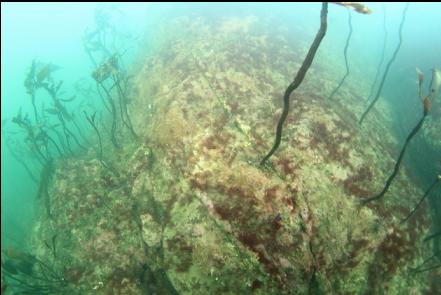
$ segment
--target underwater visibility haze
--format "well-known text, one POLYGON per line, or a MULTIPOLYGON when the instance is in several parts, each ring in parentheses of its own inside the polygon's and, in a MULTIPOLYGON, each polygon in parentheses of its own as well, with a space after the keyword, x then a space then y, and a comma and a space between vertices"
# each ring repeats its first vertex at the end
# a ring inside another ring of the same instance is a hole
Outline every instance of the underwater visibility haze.
POLYGON ((308 3, 1 3, 1 294, 309 294, 441 294, 441 3, 400 3, 319 2, 308 3))

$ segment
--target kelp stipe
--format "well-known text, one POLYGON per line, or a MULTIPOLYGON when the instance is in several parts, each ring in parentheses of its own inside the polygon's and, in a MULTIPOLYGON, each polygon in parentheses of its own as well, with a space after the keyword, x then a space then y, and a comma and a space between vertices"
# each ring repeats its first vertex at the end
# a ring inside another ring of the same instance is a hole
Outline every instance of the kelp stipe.
POLYGON ((409 220, 418 209, 426 198, 428 197, 441 181, 441 175, 438 175, 436 178, 425 192, 418 202, 414 209, 400 222, 403 223, 404 223, 409 220))
POLYGON ((287 117, 289 110, 289 104, 290 96, 293 91, 299 87, 312 63, 319 46, 326 33, 327 27, 327 23, 328 3, 323 1, 320 16, 320 27, 312 44, 303 63, 296 76, 294 80, 288 87, 285 92, 283 99, 284 103, 283 111, 280 118, 277 126, 276 133, 275 141, 272 148, 265 157, 261 160, 260 165, 263 165, 274 153, 278 148, 281 141, 283 125, 287 117))
POLYGON ((335 89, 333 90, 328 99, 332 99, 335 94, 336 94, 343 84, 346 79, 349 75, 350 71, 349 69, 349 65, 347 55, 347 53, 351 38, 353 29, 352 24, 351 13, 352 12, 348 11, 348 24, 349 28, 348 35, 346 41, 346 43, 344 49, 344 56, 346 72, 335 89))
POLYGON ((7 135, 5 129, 4 131, 3 124, 2 125, 1 132, 3 136, 5 145, 11 155, 17 162, 21 164, 27 173, 30 179, 36 184, 38 183, 37 179, 28 164, 23 160, 23 156, 18 153, 12 146, 11 138, 7 135))
MULTIPOLYGON (((422 88, 424 77, 423 73, 417 68, 418 90, 418 94, 421 100, 423 107, 423 115, 416 125, 408 135, 399 155, 398 159, 395 165, 392 173, 387 180, 385 185, 382 191, 378 194, 372 197, 363 200, 361 204, 366 204, 372 201, 383 197, 388 190, 393 180, 397 174, 406 149, 411 139, 415 136, 422 126, 426 118, 430 111, 431 105, 431 99, 435 99, 439 92, 439 88, 441 87, 441 76, 438 70, 434 69, 432 71, 432 77, 429 89, 429 95, 422 97, 422 88)), ((431 190, 432 186, 436 186, 438 183, 438 178, 429 189, 426 193, 429 194, 431 190)), ((410 216, 405 219, 407 220, 410 216)))
POLYGON ((66 294, 72 292, 71 288, 72 286, 70 282, 65 278, 62 271, 54 266, 54 265, 40 259, 36 256, 26 252, 13 248, 2 249, 1 271, 2 269, 2 285, 3 283, 3 277, 8 278, 8 289, 14 290, 14 294, 66 294))
POLYGON ((83 111, 86 118, 86 119, 92 127, 96 133, 98 138, 99 149, 98 158, 100 162, 104 167, 108 168, 108 167, 103 160, 103 156, 102 143, 101 136, 99 130, 96 125, 95 119, 96 115, 96 111, 92 116, 90 116, 85 112, 87 111, 83 111))
POLYGON ((424 260, 421 264, 414 268, 410 268, 410 271, 415 274, 433 270, 437 269, 441 267, 441 263, 436 263, 436 262, 438 258, 441 254, 441 250, 439 250, 435 252, 430 256, 424 260), (432 262, 432 265, 426 266, 431 263, 432 262), (435 263, 434 265, 433 261, 435 261, 435 263))
POLYGON ((425 237, 423 241, 426 242, 427 242, 440 236, 441 236, 441 230, 440 230, 436 232, 427 236, 428 237, 425 237))
POLYGON ((379 61, 376 72, 375 77, 370 89, 369 94, 367 97, 367 101, 371 101, 370 100, 374 92, 375 87, 377 83, 382 65, 383 65, 385 54, 388 34, 386 24, 386 12, 384 4, 383 6, 383 33, 384 31, 383 43, 380 60, 379 61))
POLYGON ((115 148, 119 149, 121 145, 117 136, 120 132, 120 122, 128 129, 133 138, 138 139, 138 136, 133 127, 132 121, 128 111, 129 82, 130 78, 124 66, 122 57, 128 49, 120 50, 119 45, 125 46, 126 42, 116 42, 122 37, 110 20, 110 16, 104 7, 95 11, 95 27, 91 30, 86 30, 83 40, 84 48, 90 60, 94 66, 92 77, 96 83, 97 91, 105 107, 111 115, 110 140, 115 148))
POLYGON ((366 199, 361 202, 365 204, 378 199, 384 196, 388 190, 392 182, 396 176, 399 170, 400 165, 407 147, 413 137, 415 136, 422 126, 430 110, 430 102, 428 97, 425 97, 423 104, 423 115, 416 125, 412 130, 407 137, 396 162, 392 173, 387 179, 384 187, 381 192, 374 196, 366 199))
POLYGON ((384 73, 376 94, 374 98, 369 105, 362 115, 359 120, 359 124, 361 125, 369 112, 375 104, 379 98, 383 87, 390 68, 396 57, 398 53, 401 46, 402 40, 402 31, 406 16, 407 8, 408 10, 409 3, 406 3, 406 5, 403 11, 402 17, 399 29, 399 41, 391 58, 386 66, 384 73))

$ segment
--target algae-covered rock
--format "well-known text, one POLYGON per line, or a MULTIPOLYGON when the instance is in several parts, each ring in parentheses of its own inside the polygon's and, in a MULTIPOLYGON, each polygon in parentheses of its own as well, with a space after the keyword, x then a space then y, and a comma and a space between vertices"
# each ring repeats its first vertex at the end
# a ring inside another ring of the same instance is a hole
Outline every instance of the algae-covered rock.
MULTIPOLYGON (((68 264, 65 273, 82 294, 382 294, 406 294, 423 292, 428 283, 424 274, 409 277, 408 268, 422 262, 421 240, 431 224, 422 210, 409 222, 402 225, 398 222, 412 209, 422 192, 414 183, 404 166, 385 198, 368 206, 360 206, 360 200, 379 191, 392 168, 397 154, 397 144, 381 112, 373 110, 364 129, 357 128, 357 118, 363 108, 363 99, 349 87, 331 101, 326 100, 335 84, 324 80, 314 68, 322 65, 314 64, 300 88, 291 96, 292 106, 283 132, 282 145, 266 167, 258 165, 273 143, 276 124, 281 112, 282 95, 302 62, 306 49, 288 42, 286 29, 264 29, 264 21, 254 17, 226 18, 218 20, 179 18, 171 20, 159 31, 168 39, 158 40, 158 48, 145 59, 144 67, 136 73, 134 91, 137 95, 130 110, 134 125, 141 138, 121 150, 110 150, 114 171, 102 167, 97 160, 67 161, 57 169, 52 191, 51 218, 39 221, 38 236, 45 238, 50 235, 49 223, 58 228, 58 254, 68 264)), ((48 249, 41 249, 41 255, 50 255, 48 249)))

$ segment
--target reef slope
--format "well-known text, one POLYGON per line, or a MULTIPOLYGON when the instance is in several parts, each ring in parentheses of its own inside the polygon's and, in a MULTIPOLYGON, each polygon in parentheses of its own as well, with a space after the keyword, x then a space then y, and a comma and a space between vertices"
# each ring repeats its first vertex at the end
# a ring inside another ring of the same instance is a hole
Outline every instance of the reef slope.
POLYGON ((215 19, 177 18, 164 25, 156 41, 157 47, 143 61, 135 76, 134 97, 130 111, 135 128, 140 135, 139 141, 128 143, 120 150, 105 149, 115 171, 104 168, 92 156, 64 161, 58 165, 51 190, 50 217, 41 218, 35 230, 34 244, 38 245, 40 257, 53 255, 38 241, 49 240, 56 231, 58 264, 63 266, 65 278, 82 294, 249 294, 382 294, 416 294, 423 291, 431 292, 426 275, 410 275, 407 268, 419 264, 429 251, 421 241, 431 224, 425 207, 404 226, 398 223, 411 209, 423 192, 404 166, 384 199, 367 206, 360 206, 360 200, 379 191, 394 165, 400 143, 391 135, 386 106, 381 104, 370 114, 362 128, 357 127, 357 119, 366 104, 359 88, 352 87, 350 82, 361 77, 351 77, 331 102, 326 99, 338 81, 335 71, 325 59, 326 47, 319 49, 319 54, 304 82, 294 93, 280 148, 264 168, 258 164, 273 143, 276 124, 281 112, 282 94, 300 66, 309 45, 307 40, 296 42, 287 31, 256 17, 215 19))

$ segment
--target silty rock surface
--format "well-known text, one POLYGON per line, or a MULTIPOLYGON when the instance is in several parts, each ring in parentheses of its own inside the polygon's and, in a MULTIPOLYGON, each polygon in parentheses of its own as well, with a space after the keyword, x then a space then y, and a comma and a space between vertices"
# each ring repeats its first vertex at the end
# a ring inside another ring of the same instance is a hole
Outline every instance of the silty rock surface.
MULTIPOLYGON (((265 168, 258 165, 274 141, 275 128, 281 112, 283 91, 292 80, 308 49, 310 42, 292 44, 287 38, 288 32, 276 26, 269 33, 266 21, 251 16, 210 21, 203 18, 180 18, 171 20, 160 30, 157 49, 146 57, 135 78, 135 99, 130 108, 135 128, 141 135, 140 141, 114 153, 110 160, 119 173, 110 173, 95 160, 69 161, 58 167, 51 193, 52 218, 41 220, 36 232, 42 239, 50 237, 50 228, 58 228, 59 256, 70 263, 65 275, 86 294, 233 294, 376 294, 384 289, 389 294, 430 291, 427 275, 408 276, 408 267, 418 265, 431 251, 421 241, 430 226, 425 207, 405 225, 398 224, 414 206, 422 192, 404 166, 384 199, 367 206, 360 206, 360 198, 370 196, 381 189, 394 164, 400 145, 392 135, 386 118, 387 108, 381 104, 370 114, 362 128, 358 128, 357 119, 364 108, 364 99, 348 84, 330 101, 325 100, 338 81, 324 80, 322 73, 332 71, 319 55, 302 84, 291 97, 291 109, 284 128, 281 146, 265 168)), ((40 248, 41 255, 50 255, 47 249, 40 248)))

